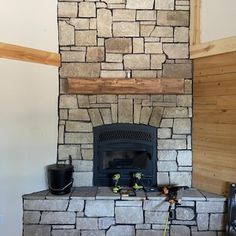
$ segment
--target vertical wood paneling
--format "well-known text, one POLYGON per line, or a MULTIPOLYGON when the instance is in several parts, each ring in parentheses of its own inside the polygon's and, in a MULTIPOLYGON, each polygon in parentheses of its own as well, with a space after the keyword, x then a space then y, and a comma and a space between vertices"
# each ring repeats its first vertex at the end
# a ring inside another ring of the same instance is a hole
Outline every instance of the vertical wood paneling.
POLYGON ((194 87, 193 91, 194 103, 193 130, 193 185, 200 189, 221 194, 227 194, 228 184, 231 182, 236 182, 236 52, 212 56, 194 60, 194 87))

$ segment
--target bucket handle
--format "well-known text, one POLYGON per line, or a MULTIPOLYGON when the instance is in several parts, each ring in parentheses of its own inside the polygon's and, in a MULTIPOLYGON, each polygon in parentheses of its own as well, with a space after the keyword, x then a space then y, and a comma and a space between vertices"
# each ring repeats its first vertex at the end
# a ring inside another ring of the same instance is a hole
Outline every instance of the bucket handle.
POLYGON ((73 178, 72 181, 66 185, 66 186, 61 189, 57 189, 53 188, 50 186, 49 187, 50 190, 55 191, 63 191, 64 190, 71 185, 72 187, 73 182, 73 178))

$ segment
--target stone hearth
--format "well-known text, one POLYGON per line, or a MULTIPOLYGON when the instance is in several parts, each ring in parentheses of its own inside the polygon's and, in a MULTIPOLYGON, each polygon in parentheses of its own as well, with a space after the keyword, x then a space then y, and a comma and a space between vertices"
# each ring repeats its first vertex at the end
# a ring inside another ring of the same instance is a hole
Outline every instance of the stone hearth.
MULTIPOLYGON (((112 193, 110 189, 106 187, 82 187, 73 189, 71 194, 60 196, 53 195, 47 191, 48 190, 23 196, 24 220, 24 236, 109 236, 118 236, 122 235, 129 236, 162 236, 168 214, 169 203, 165 201, 165 197, 159 193, 146 193, 141 191, 134 197, 125 197, 112 193)), ((183 191, 180 197, 181 204, 172 208, 172 217, 168 222, 166 235, 175 236, 222 236, 225 228, 224 224, 225 210, 225 198, 218 195, 205 192, 201 192, 195 189, 189 189, 183 191)))

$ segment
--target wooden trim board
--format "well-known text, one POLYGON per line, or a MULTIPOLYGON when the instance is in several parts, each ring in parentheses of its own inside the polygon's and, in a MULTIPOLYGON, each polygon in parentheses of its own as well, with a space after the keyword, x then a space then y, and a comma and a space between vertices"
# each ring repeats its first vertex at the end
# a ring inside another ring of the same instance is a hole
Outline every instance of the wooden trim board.
POLYGON ((41 50, 26 47, 10 44, 0 42, 0 58, 3 58, 17 60, 29 62, 44 64, 59 67, 60 65, 60 54, 52 52, 41 50))
POLYGON ((191 0, 190 5, 190 44, 191 46, 195 45, 200 44, 200 16, 201 4, 201 0, 191 0))
POLYGON ((68 78, 68 93, 73 94, 184 94, 184 79, 166 79, 144 78, 120 79, 110 78, 104 78, 106 79, 98 78, 68 78))

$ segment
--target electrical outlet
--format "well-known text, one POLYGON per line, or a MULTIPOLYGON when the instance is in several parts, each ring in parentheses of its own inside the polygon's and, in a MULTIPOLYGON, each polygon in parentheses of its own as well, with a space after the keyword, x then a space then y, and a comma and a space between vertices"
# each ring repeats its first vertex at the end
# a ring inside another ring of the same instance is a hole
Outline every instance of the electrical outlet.
POLYGON ((4 218, 2 214, 0 214, 0 224, 1 226, 4 222, 4 218))

